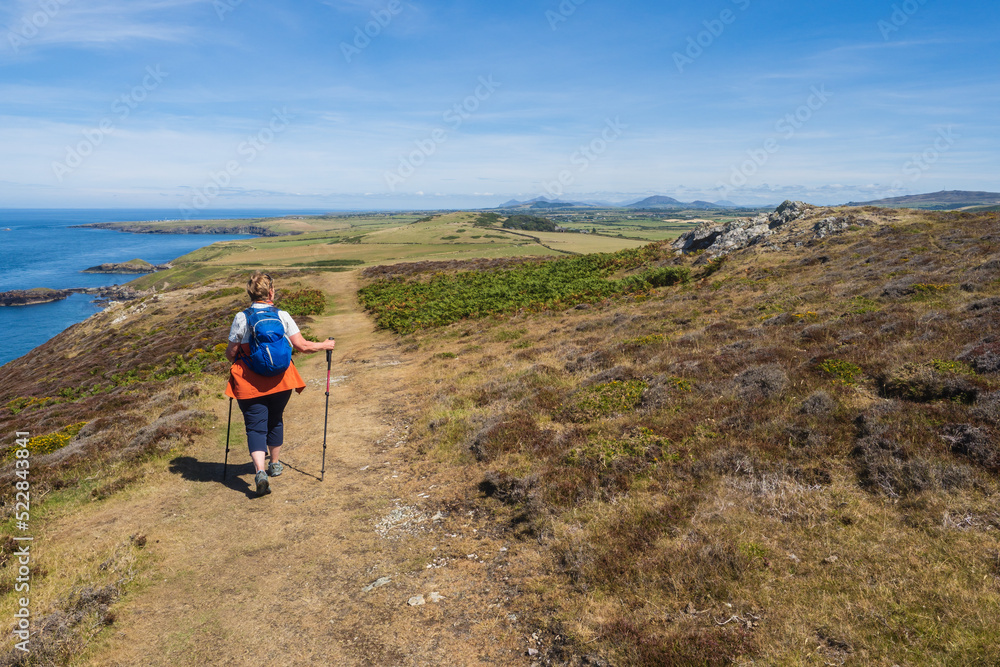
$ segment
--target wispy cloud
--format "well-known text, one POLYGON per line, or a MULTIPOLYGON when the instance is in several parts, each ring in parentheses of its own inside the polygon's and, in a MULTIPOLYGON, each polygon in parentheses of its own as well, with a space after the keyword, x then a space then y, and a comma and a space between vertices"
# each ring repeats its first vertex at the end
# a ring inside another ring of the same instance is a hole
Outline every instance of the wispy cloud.
POLYGON ((144 41, 183 42, 191 40, 199 31, 191 26, 185 15, 193 6, 208 6, 201 0, 99 0, 85 4, 76 0, 58 0, 48 3, 26 0, 17 0, 4 9, 2 15, 7 39, 0 40, 0 47, 9 53, 24 54, 40 48, 65 46, 74 47, 105 48, 121 44, 144 41))

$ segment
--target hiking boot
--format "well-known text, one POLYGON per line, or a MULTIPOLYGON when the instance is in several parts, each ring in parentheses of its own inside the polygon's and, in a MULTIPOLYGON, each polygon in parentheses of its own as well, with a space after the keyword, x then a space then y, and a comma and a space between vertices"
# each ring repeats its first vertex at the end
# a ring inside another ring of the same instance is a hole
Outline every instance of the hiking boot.
POLYGON ((267 475, 270 477, 275 477, 281 475, 283 471, 283 465, 280 461, 269 463, 267 467, 267 475))
POLYGON ((267 473, 263 470, 257 472, 255 477, 257 496, 262 496, 270 493, 269 482, 267 473))

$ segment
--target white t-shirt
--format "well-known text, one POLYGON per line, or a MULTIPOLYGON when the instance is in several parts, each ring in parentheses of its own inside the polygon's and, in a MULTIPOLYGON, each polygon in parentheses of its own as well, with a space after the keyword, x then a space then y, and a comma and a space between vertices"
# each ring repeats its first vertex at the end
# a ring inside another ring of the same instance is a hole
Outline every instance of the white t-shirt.
MULTIPOLYGON (((228 338, 229 342, 248 343, 250 339, 250 334, 247 324, 247 319, 244 311, 240 311, 235 315, 228 338)), ((290 315, 285 310, 279 310, 278 315, 280 320, 284 326, 286 338, 292 336, 300 332, 300 330, 290 315)), ((251 306, 255 309, 262 309, 271 307, 267 304, 255 303, 251 306)))

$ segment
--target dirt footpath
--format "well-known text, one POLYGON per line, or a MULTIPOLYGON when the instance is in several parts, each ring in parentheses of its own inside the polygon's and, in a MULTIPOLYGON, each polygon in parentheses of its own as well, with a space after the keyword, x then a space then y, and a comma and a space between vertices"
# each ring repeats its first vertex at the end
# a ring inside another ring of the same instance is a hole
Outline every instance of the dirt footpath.
MULTIPOLYGON (((91 534, 96 543, 125 540, 136 532, 147 535, 146 560, 137 582, 116 606, 116 621, 75 664, 120 665, 430 665, 529 664, 526 639, 531 633, 506 606, 514 592, 505 580, 505 568, 517 546, 491 537, 461 503, 469 483, 449 485, 437 478, 433 465, 406 455, 408 426, 403 410, 419 360, 402 354, 393 336, 374 332, 370 320, 354 306, 355 273, 335 273, 322 276, 324 290, 336 296, 337 314, 309 325, 316 336, 336 335, 325 482, 320 482, 326 365, 323 353, 295 359, 309 388, 293 397, 286 412, 285 473, 272 481, 272 494, 254 498, 252 466, 242 440, 230 452, 228 482, 220 482, 228 403, 213 396, 207 403, 220 419, 214 428, 140 485, 88 511, 56 523, 50 539, 91 534)), ((239 410, 234 406, 233 433, 243 429, 239 410)))

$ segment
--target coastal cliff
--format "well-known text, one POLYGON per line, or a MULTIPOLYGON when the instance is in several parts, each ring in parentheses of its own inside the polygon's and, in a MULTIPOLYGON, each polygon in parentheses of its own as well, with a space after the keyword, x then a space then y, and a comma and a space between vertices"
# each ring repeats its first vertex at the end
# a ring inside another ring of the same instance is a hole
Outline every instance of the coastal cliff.
POLYGON ((145 294, 128 286, 115 285, 107 287, 56 289, 42 288, 34 288, 26 290, 13 290, 0 293, 0 306, 21 306, 36 305, 58 301, 68 298, 70 294, 79 293, 95 295, 102 299, 114 301, 125 301, 135 299, 145 294))

